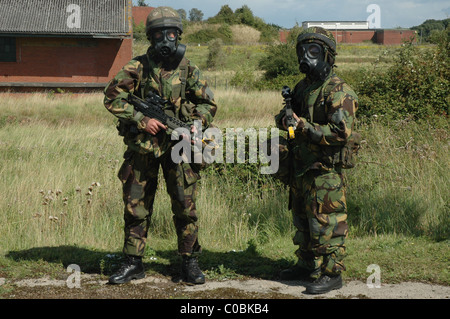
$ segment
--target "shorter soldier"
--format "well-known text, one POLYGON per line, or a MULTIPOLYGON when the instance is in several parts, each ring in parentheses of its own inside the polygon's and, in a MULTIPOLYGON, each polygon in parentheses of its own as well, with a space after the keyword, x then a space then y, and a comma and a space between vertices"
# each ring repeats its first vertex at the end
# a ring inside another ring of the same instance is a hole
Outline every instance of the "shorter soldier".
MULTIPOLYGON (((126 261, 118 271, 110 277, 109 283, 118 284, 145 277, 144 268, 142 262, 157 186, 159 170, 161 167, 171 201, 173 217, 178 241, 178 252, 182 257, 182 279, 188 283, 201 284, 205 282, 205 278, 198 265, 197 256, 202 252, 198 240, 197 212, 195 203, 197 188, 196 183, 199 178, 198 171, 188 163, 178 163, 173 160, 171 154, 172 148, 177 141, 172 141, 170 133, 166 126, 154 118, 150 118, 135 109, 127 100, 130 93, 144 100, 151 91, 170 102, 164 106, 164 113, 192 125, 194 120, 199 120, 205 129, 211 124, 217 108, 212 93, 197 67, 191 64, 184 55, 186 47, 179 42, 183 28, 180 16, 174 9, 167 7, 157 7, 149 15, 146 22, 146 33, 151 45, 146 54, 132 59, 110 82, 105 89, 104 106, 119 119, 118 126, 119 134, 123 136, 127 149, 124 155, 124 162, 118 174, 123 186, 125 233, 123 251, 126 256, 126 261)), ((192 126, 193 133, 196 126, 192 126)))
MULTIPOLYGON (((341 272, 345 270, 343 261, 346 250, 345 241, 348 232, 346 196, 342 169, 350 166, 344 151, 353 130, 355 115, 358 105, 356 93, 345 82, 334 74, 333 69, 336 54, 336 45, 333 35, 324 29, 316 27, 305 30, 298 36, 296 49, 301 72, 307 76, 296 85, 292 93, 292 107, 296 121, 295 139, 289 141, 289 156, 291 156, 290 201, 294 224, 297 230, 293 240, 294 244, 300 246, 296 252, 298 261, 295 267, 280 272, 281 279, 312 279, 305 292, 313 294, 325 293, 333 289, 342 288, 341 272)), ((287 130, 285 108, 275 118, 277 126, 281 129, 287 130)))

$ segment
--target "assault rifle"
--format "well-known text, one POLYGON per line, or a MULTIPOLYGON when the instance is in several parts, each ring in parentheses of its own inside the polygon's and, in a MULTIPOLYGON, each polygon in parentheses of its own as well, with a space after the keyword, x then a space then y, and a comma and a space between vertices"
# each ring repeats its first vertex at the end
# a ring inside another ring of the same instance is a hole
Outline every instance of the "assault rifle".
POLYGON ((157 120, 168 127, 170 129, 174 130, 178 128, 187 128, 190 132, 191 125, 187 124, 176 118, 168 115, 163 111, 164 106, 169 102, 155 93, 149 92, 147 96, 144 100, 132 94, 129 93, 127 101, 134 106, 136 110, 142 113, 146 116, 157 120))
MULTIPOLYGON (((179 128, 185 128, 190 132, 192 126, 174 117, 167 115, 164 111, 164 107, 169 101, 164 99, 155 93, 149 92, 144 100, 132 94, 128 95, 127 101, 134 106, 134 109, 142 113, 146 116, 157 120, 172 130, 175 130, 179 128)), ((217 149, 219 146, 215 143, 214 139, 204 137, 200 139, 197 138, 196 134, 191 134, 191 143, 195 145, 197 141, 201 142, 201 147, 210 147, 210 149, 217 149)), ((199 152, 194 150, 194 163, 201 163, 203 168, 206 164, 203 163, 202 150, 201 148, 199 152), (196 156, 200 155, 200 162, 197 162, 196 156)), ((131 126, 131 129, 136 131, 131 133, 138 133, 136 126, 131 126)))
POLYGON ((296 127, 296 121, 293 115, 293 112, 291 104, 291 90, 288 86, 284 86, 282 89, 282 95, 284 99, 285 103, 285 108, 286 124, 288 128, 288 131, 289 139, 294 139, 295 135, 294 131, 296 127))

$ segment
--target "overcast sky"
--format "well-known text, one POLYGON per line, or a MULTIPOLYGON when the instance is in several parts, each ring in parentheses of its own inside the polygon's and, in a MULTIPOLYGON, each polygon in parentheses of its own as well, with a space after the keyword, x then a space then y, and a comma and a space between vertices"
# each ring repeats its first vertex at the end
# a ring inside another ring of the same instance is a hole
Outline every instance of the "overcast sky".
POLYGON ((398 27, 409 28, 420 24, 429 18, 439 20, 448 18, 450 14, 450 0, 245 0, 233 0, 229 1, 221 0, 145 0, 147 4, 152 7, 165 6, 170 6, 175 9, 184 9, 189 16, 189 10, 196 8, 202 11, 205 19, 217 15, 222 5, 229 5, 233 11, 245 5, 251 9, 254 15, 261 18, 267 23, 272 23, 285 28, 290 28, 305 21, 329 20, 334 21, 366 21, 373 11, 367 12, 369 4, 376 4, 380 9, 380 28, 394 28, 398 27))

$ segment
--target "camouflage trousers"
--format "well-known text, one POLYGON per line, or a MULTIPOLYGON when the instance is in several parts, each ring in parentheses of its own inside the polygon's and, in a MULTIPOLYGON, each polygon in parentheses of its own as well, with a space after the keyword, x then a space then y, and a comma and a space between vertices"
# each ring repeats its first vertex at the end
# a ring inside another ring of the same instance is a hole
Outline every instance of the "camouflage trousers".
POLYGON ((156 159, 151 155, 128 151, 124 155, 125 159, 119 171, 118 176, 123 186, 124 218, 125 224, 124 229, 125 235, 123 252, 128 255, 143 256, 149 228, 158 181, 159 167, 161 166, 168 193, 170 197, 173 216, 178 242, 178 252, 182 255, 188 255, 201 252, 201 248, 198 242, 198 231, 195 201, 196 193, 196 182, 199 177, 191 168, 189 164, 185 163, 176 164, 171 159, 169 150, 161 157, 156 159))
POLYGON ((312 271, 311 277, 317 277, 321 274, 338 274, 345 270, 343 262, 346 252, 345 241, 348 233, 345 188, 342 175, 336 172, 323 172, 316 170, 310 170, 291 184, 290 203, 292 211, 294 224, 297 230, 293 239, 294 244, 300 246, 296 252, 298 259, 298 265, 312 271))

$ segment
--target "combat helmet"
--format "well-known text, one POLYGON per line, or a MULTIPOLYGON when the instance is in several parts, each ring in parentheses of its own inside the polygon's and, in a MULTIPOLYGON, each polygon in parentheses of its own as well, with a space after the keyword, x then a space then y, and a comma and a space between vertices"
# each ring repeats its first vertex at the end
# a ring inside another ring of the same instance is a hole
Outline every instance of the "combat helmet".
POLYGON ((181 18, 177 11, 170 7, 161 6, 153 9, 147 17, 146 24, 146 33, 148 38, 150 38, 150 35, 154 30, 162 28, 176 28, 180 34, 183 32, 183 27, 181 18))

